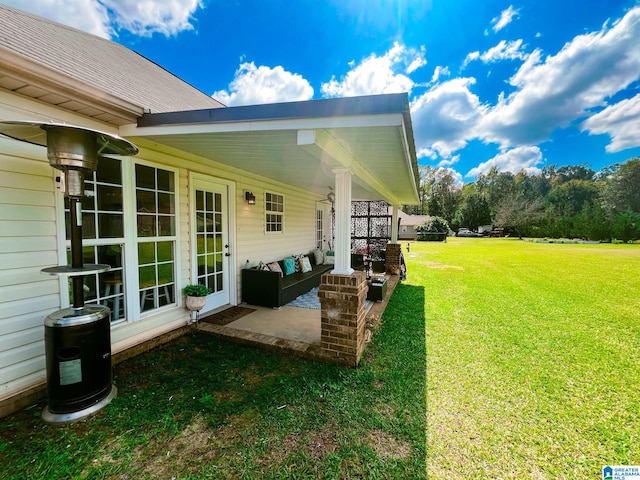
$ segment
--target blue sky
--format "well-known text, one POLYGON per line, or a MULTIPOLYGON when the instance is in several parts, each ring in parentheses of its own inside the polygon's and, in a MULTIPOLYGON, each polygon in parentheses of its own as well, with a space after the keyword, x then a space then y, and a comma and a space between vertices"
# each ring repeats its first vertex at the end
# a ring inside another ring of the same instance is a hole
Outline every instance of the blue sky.
POLYGON ((409 92, 419 164, 450 168, 461 182, 468 182, 494 165, 501 171, 537 171, 547 165, 589 164, 595 170, 640 155, 640 0, 322 0, 225 0, 4 0, 6 3, 124 44, 229 106, 383 93, 409 92))

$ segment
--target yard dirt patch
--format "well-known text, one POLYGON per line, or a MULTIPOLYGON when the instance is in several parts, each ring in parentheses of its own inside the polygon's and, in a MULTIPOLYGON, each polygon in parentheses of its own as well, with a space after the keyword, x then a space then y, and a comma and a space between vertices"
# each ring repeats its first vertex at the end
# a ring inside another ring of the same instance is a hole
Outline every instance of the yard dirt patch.
POLYGON ((381 457, 396 460, 403 460, 409 457, 411 453, 411 446, 407 442, 399 440, 389 433, 379 430, 371 431, 366 438, 366 444, 376 452, 381 457))
POLYGON ((464 270, 464 267, 455 265, 448 265, 442 264, 435 262, 426 262, 426 264, 427 268, 434 269, 447 269, 460 270, 464 270))

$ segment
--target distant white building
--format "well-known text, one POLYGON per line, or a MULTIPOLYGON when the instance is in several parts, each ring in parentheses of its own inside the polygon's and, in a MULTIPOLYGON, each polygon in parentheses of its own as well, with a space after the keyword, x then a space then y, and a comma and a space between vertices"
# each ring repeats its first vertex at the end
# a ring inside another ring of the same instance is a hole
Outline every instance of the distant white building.
POLYGON ((431 218, 429 215, 411 215, 399 210, 398 213, 398 240, 417 240, 416 226, 423 224, 431 218))

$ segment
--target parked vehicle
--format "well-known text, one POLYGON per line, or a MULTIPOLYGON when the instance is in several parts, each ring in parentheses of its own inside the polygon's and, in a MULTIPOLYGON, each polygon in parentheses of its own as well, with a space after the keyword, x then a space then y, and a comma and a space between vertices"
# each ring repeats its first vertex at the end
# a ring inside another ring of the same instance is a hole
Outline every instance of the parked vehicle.
POLYGON ((482 235, 476 232, 472 231, 467 228, 460 228, 457 233, 458 238, 459 237, 482 237, 482 235))

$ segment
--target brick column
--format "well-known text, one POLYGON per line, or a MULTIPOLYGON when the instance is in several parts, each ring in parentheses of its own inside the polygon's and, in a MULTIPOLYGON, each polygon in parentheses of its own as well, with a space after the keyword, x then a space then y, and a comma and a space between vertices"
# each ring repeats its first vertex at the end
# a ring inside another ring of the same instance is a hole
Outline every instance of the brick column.
POLYGON ((365 272, 357 271, 350 275, 325 273, 322 277, 318 295, 321 303, 321 356, 326 360, 336 363, 356 367, 358 364, 365 345, 365 302, 368 289, 365 272))
POLYGON ((386 252, 385 263, 386 273, 391 274, 399 274, 400 272, 401 260, 400 262, 401 250, 401 244, 397 243, 388 243, 386 246, 386 252))

